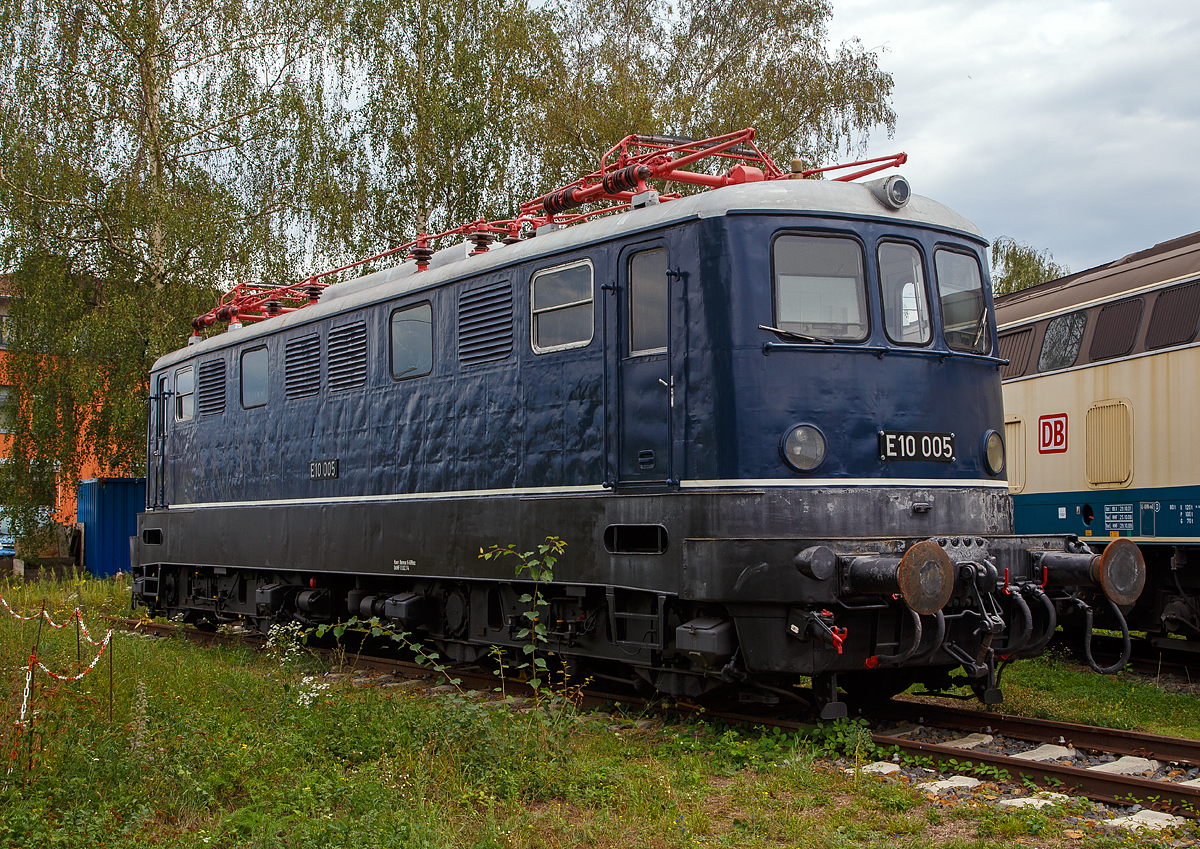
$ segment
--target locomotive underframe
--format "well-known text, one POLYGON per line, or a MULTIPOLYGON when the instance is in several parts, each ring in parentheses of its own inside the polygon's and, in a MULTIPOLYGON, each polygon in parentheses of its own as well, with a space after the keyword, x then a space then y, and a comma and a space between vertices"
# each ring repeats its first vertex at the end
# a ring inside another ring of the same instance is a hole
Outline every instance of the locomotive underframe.
POLYGON ((1048 579, 1036 562, 1041 551, 1065 551, 1064 537, 1016 537, 999 533, 1008 523, 1006 493, 977 487, 857 487, 849 486, 560 495, 354 500, 345 503, 232 505, 157 510, 139 516, 139 537, 133 541, 134 599, 156 613, 197 621, 249 620, 262 630, 285 620, 314 625, 370 615, 433 639, 455 660, 476 660, 498 645, 518 657, 530 583, 516 578, 512 560, 481 560, 479 550, 496 543, 533 547, 550 530, 569 544, 545 589, 549 648, 572 670, 582 661, 601 674, 634 674, 664 692, 692 696, 732 681, 786 693, 799 676, 814 676, 837 715, 837 673, 844 682, 886 680, 877 667, 898 669, 887 680, 944 684, 949 671, 962 667, 981 698, 999 701, 995 669, 1001 657, 1043 645, 1054 625, 1041 589, 1048 579), (855 562, 889 565, 922 540, 933 540, 953 563, 953 589, 940 611, 918 617, 897 592, 865 591, 854 582, 855 562), (816 547, 832 553, 837 565, 826 577, 804 574, 796 555, 816 547), (869 537, 850 532, 866 526, 883 532, 869 537))

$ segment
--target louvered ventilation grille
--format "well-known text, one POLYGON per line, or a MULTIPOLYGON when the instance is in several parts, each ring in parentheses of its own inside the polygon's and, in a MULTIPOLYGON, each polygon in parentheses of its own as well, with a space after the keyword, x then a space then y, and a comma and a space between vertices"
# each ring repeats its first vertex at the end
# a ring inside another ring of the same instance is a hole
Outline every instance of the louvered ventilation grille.
POLYGON ((460 294, 458 320, 458 346, 460 363, 470 365, 505 359, 513 351, 513 301, 511 283, 503 282, 460 294))
POLYGON ((1033 334, 1033 328, 1027 328, 1016 332, 999 336, 999 354, 1000 358, 1009 360, 1009 364, 1002 367, 1001 372, 1002 379, 1014 378, 1024 374, 1032 348, 1033 334))
POLYGON ((1157 296, 1146 336, 1146 349, 1151 350, 1191 342, 1196 334, 1198 320, 1200 320, 1200 283, 1192 282, 1161 291, 1157 296))
POLYGON ((367 348, 365 324, 361 322, 355 324, 334 328, 329 331, 328 350, 328 382, 330 391, 342 391, 363 386, 366 382, 367 362, 367 348))
POLYGON ((226 390, 226 364, 224 360, 205 362, 199 366, 198 407, 200 416, 209 416, 223 413, 225 408, 226 390))
POLYGON ((285 348, 285 394, 288 399, 317 395, 320 388, 320 339, 316 334, 289 341, 285 348))
POLYGON ((1097 402, 1086 413, 1086 473, 1088 482, 1093 485, 1123 484, 1130 480, 1132 468, 1131 411, 1126 402, 1114 400, 1097 402))
POLYGON ((1005 422, 1004 431, 1006 454, 1006 474, 1011 492, 1019 492, 1024 488, 1025 480, 1025 462, 1024 429, 1023 421, 1018 419, 1005 422))
POLYGON ((1144 307, 1144 300, 1139 297, 1104 306, 1098 316, 1089 353, 1090 360, 1094 361, 1127 355, 1132 350, 1137 336, 1144 307))

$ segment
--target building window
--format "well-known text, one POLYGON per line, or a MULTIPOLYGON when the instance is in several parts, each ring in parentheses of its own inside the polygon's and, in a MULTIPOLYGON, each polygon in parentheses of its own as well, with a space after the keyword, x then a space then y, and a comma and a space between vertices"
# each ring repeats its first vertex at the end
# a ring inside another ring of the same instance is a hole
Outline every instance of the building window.
POLYGON ((195 373, 193 367, 189 366, 176 370, 175 375, 175 417, 177 421, 184 421, 191 420, 195 413, 195 373))
POLYGON ((916 246, 900 243, 882 243, 878 249, 879 275, 882 295, 885 331, 889 339, 894 343, 920 345, 931 341, 931 323, 921 255, 916 246))
POLYGON ((7 408, 11 395, 11 387, 5 386, 0 387, 0 434, 9 434, 13 433, 12 418, 7 408))
POLYGON ((1087 322, 1087 314, 1083 310, 1051 319, 1047 325, 1038 363, 1038 371, 1042 372, 1071 367, 1077 359, 1087 322))
POLYGON ((266 346, 244 351, 241 356, 241 403, 244 408, 253 408, 266 405, 269 396, 268 387, 268 368, 269 360, 266 346))
POLYGON ((593 271, 590 261, 585 260, 573 264, 538 272, 531 279, 532 341, 533 349, 539 353, 586 346, 591 342, 594 330, 593 271))
POLYGON ((934 255, 944 334, 947 344, 951 349, 980 354, 988 354, 991 342, 987 310, 979 264, 975 256, 948 250, 937 250, 934 255))
POLYGON ((429 302, 419 305, 394 311, 391 317, 391 368, 393 377, 398 380, 423 376, 431 373, 433 360, 432 325, 432 311, 429 302))
POLYGON ((784 235, 775 240, 773 251, 776 328, 805 336, 851 341, 865 340, 869 330, 862 251, 858 243, 850 238, 784 235))

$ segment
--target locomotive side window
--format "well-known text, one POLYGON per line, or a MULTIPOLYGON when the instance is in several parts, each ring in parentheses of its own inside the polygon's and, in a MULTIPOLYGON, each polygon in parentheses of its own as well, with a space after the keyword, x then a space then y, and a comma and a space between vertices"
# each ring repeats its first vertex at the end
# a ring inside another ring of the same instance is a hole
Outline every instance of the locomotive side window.
POLYGON ((1160 291, 1155 301, 1146 337, 1146 349, 1152 350, 1191 342, 1195 338, 1200 317, 1200 282, 1191 282, 1160 291))
POLYGON ((203 417, 221 414, 225 411, 226 393, 226 363, 224 359, 207 362, 199 365, 199 383, 197 396, 199 416, 203 417))
POLYGON ((934 253, 945 340, 950 348, 973 353, 985 354, 989 352, 991 343, 986 304, 978 261, 974 256, 949 250, 939 250, 934 253))
POLYGON ((190 420, 194 417, 195 409, 195 374, 192 366, 179 369, 175 373, 175 417, 177 421, 185 421, 190 420))
POLYGON ((391 315, 391 368, 394 379, 405 379, 431 374, 433 359, 432 330, 432 311, 429 302, 413 307, 397 310, 391 315))
POLYGON ((1089 360, 1094 361, 1127 355, 1134 347, 1144 308, 1144 299, 1139 297, 1125 300, 1104 306, 1099 313, 1089 352, 1089 360))
POLYGON ((1038 362, 1038 372, 1044 372, 1073 366, 1077 358, 1087 322, 1087 314, 1083 310, 1051 319, 1047 326, 1038 362))
POLYGON ((321 376, 320 359, 320 338, 316 333, 288 341, 285 346, 285 396, 289 399, 314 396, 319 393, 321 376))
POLYGON ((1025 328, 1020 330, 1002 335, 998 338, 999 358, 1010 360, 1008 364, 1001 367, 1001 378, 1006 379, 1016 377, 1024 374, 1032 349, 1034 328, 1025 328))
POLYGON ((901 344, 927 344, 931 338, 931 324, 921 256, 916 247, 901 243, 881 243, 878 249, 878 261, 883 303, 885 331, 891 341, 901 344))
POLYGON ((667 311, 668 295, 666 250, 659 248, 634 254, 629 261, 629 295, 630 307, 629 354, 646 354, 664 352, 667 347, 668 320, 667 311))
POLYGON ((848 341, 860 341, 868 336, 868 321, 862 251, 857 241, 846 238, 784 235, 774 242, 774 291, 776 311, 776 327, 792 333, 848 341))
POLYGON ((364 386, 367 378, 367 346, 365 322, 361 322, 330 328, 328 336, 327 369, 328 387, 331 392, 344 391, 364 386))
POLYGON ((591 342, 594 327, 593 292, 593 271, 591 263, 587 260, 539 272, 531 279, 531 294, 532 316, 531 328, 533 349, 539 353, 586 346, 591 342))
POLYGON ((266 405, 268 398, 268 354, 266 346, 256 348, 243 352, 241 356, 241 402, 243 407, 247 409, 266 405))

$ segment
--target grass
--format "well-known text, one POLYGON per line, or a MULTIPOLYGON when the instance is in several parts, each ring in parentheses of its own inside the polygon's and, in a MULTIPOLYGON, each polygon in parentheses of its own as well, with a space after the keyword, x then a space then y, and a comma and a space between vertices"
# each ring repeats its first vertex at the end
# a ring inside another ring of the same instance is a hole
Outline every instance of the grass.
POLYGON ((1003 685, 1005 701, 1000 708, 1004 713, 1190 738, 1200 738, 1200 703, 1194 694, 1166 691, 1141 678, 1116 675, 1104 676, 1092 674, 1086 667, 1061 654, 1049 653, 1038 658, 1016 663, 1004 674, 1003 685))
MULTIPOLYGON (((282 664, 268 654, 117 634, 114 669, 114 720, 109 722, 107 664, 77 683, 55 685, 39 675, 32 735, 20 736, 12 759, 13 729, 37 623, 19 623, 0 610, 0 719, 0 847, 405 847, 513 847, 882 847, 1121 846, 1171 845, 1165 838, 1112 832, 1064 817, 1084 817, 1088 809, 1007 813, 977 800, 934 801, 907 785, 843 773, 822 741, 696 724, 642 729, 625 717, 578 713, 562 699, 529 709, 453 692, 430 697, 410 687, 356 687, 351 679, 313 678, 324 669, 309 656, 282 664), (1062 836, 1070 829, 1083 829, 1084 843, 1062 836)), ((35 611, 47 599, 59 620, 79 602, 94 633, 102 632, 100 616, 127 610, 127 588, 109 580, 70 584, 0 584, 0 591, 19 611, 35 611)), ((1010 691, 1033 693, 1038 686, 1075 687, 1080 677, 1053 660, 1011 670, 1010 691)), ((42 633, 40 656, 51 669, 72 670, 77 655, 74 628, 42 633)), ((1119 704, 1132 713, 1146 696, 1140 686, 1119 704)), ((844 728, 829 739, 853 739, 844 728)))

